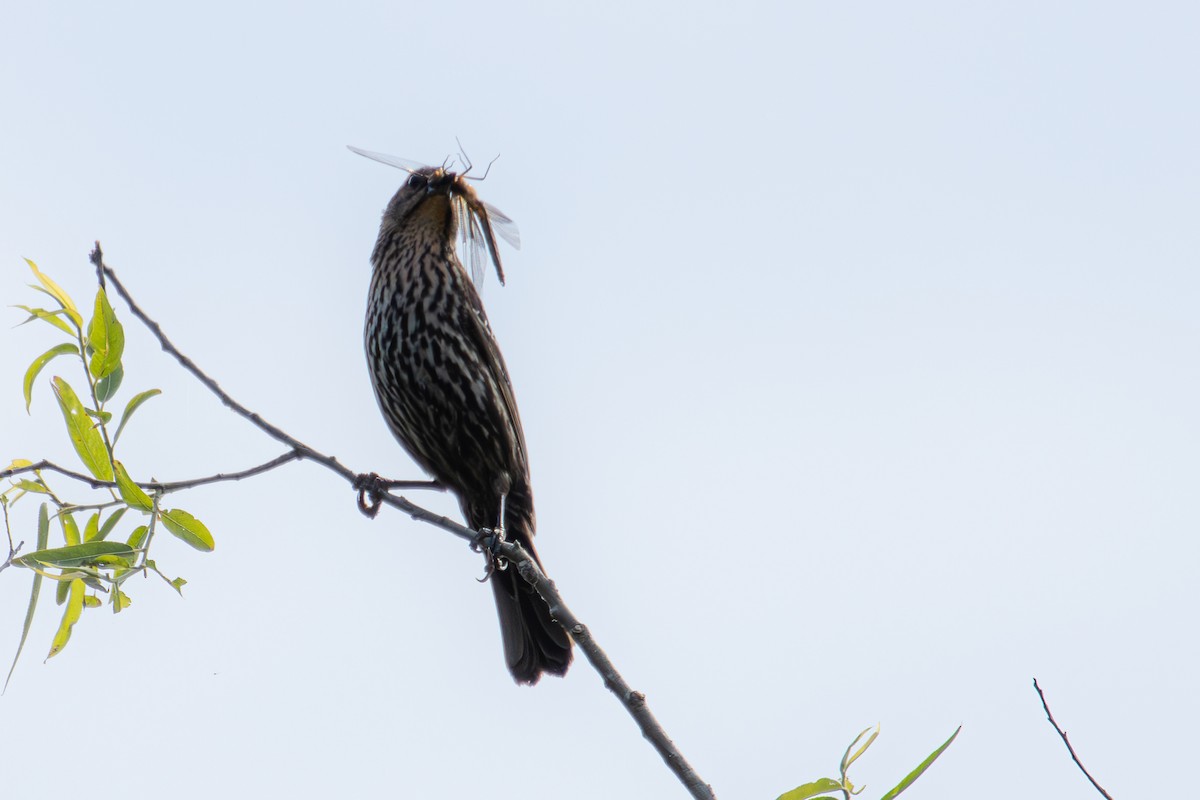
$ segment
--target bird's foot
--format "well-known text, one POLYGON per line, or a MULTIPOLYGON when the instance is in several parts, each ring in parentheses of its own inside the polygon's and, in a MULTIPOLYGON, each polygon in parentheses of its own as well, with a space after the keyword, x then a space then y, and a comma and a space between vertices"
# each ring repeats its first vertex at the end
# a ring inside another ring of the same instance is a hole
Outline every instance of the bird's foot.
POLYGON ((387 491, 386 482, 377 473, 363 473, 356 476, 353 486, 358 491, 357 504, 360 511, 366 516, 372 519, 376 517, 382 504, 382 495, 387 491))
POLYGON ((358 474, 355 478, 353 485, 358 492, 357 502, 360 511, 371 519, 377 515, 382 503, 382 496, 393 489, 419 489, 437 491, 444 491, 445 487, 437 481, 397 480, 386 480, 374 472, 358 474))
POLYGON ((486 528, 480 529, 471 545, 472 551, 484 553, 487 564, 484 577, 477 581, 486 582, 491 579, 495 572, 507 570, 508 562, 504 557, 496 555, 498 545, 506 541, 505 530, 501 525, 493 529, 486 528))

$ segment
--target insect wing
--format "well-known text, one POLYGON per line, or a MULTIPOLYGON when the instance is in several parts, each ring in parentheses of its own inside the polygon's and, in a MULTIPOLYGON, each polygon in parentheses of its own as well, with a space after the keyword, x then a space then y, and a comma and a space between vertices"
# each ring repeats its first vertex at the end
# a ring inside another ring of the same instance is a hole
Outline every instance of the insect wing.
POLYGON ((347 144, 348 149, 357 154, 381 163, 398 168, 410 173, 426 166, 419 162, 372 151, 361 149, 347 144))
POLYGON ((473 232, 485 243, 494 265, 501 285, 505 283, 504 275, 489 213, 481 201, 471 207, 473 224, 473 232))
POLYGON ((459 234, 459 251, 460 259, 467 267, 474 285, 481 291, 484 279, 482 247, 482 241, 476 234, 478 227, 467 201, 461 196, 454 196, 453 207, 459 234))
POLYGON ((480 201, 486 212, 493 230, 503 239, 515 249, 520 249, 521 244, 519 230, 514 221, 501 211, 487 202, 480 201))

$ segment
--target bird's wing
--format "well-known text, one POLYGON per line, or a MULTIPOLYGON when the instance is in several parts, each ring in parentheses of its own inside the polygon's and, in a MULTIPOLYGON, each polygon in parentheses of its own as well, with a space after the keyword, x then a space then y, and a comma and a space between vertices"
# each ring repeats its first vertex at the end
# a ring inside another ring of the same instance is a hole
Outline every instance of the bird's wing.
POLYGON ((467 283, 467 294, 471 297, 470 333, 483 357, 491 380, 498 389, 510 424, 515 435, 522 474, 513 478, 528 481, 528 464, 527 449, 522 425, 507 368, 497 342, 491 330, 478 293, 471 284, 467 283))

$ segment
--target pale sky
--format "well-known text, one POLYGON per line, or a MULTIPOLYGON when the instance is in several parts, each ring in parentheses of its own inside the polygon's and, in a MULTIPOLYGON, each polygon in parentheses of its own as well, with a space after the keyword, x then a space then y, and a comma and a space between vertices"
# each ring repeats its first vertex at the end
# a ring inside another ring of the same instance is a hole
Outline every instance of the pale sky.
MULTIPOLYGON (((550 576, 720 798, 766 798, 833 771, 857 731, 881 721, 882 736, 852 776, 877 798, 962 723, 961 737, 906 798, 1095 797, 1043 716, 1030 680, 1036 675, 1085 763, 1116 798, 1187 785, 1200 703, 1195 685, 1200 453, 1200 153, 1200 13, 1194 3, 655 3, 230 4, 179 7, 130 3, 18 4, 6 11, 0 61, 0 302, 30 303, 28 256, 89 307, 95 290, 87 255, 93 241, 174 341, 237 398, 297 437, 358 470, 422 478, 378 418, 362 351, 362 318, 378 217, 403 174, 348 153, 347 144, 439 164, 462 143, 478 164, 501 154, 479 193, 520 225, 523 250, 504 250, 507 288, 488 278, 483 297, 512 375, 531 454, 541 553, 550 576)), ((154 556, 167 572, 188 578, 182 601, 162 582, 137 580, 128 612, 87 611, 64 654, 42 664, 61 611, 48 592, 0 713, 5 799, 41 796, 55 786, 122 798, 381 797, 597 798, 686 796, 596 675, 579 660, 566 678, 519 689, 504 670, 493 602, 477 556, 452 537, 388 511, 367 521, 344 482, 302 463, 247 483, 200 489, 175 501, 209 525, 218 547, 207 556, 163 537, 154 556)), ((188 378, 118 304, 128 335, 125 394, 160 386, 123 437, 123 460, 138 478, 171 480, 248 467, 282 452, 188 378)), ((32 418, 24 413, 20 377, 54 333, 8 309, 0 346, 0 456, 74 460, 47 380, 79 373, 56 361, 36 385, 32 418)), ((0 655, 6 666, 20 634, 29 575, 0 573, 0 655)), ((36 504, 17 505, 18 537, 32 540, 36 504)), ((447 497, 411 496, 428 507, 458 513, 447 497)))

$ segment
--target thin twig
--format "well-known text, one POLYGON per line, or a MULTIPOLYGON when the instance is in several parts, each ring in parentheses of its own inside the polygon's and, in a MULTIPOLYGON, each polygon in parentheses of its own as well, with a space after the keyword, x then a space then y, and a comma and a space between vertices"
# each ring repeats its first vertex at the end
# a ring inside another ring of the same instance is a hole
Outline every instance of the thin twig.
POLYGON ((1108 800, 1114 800, 1111 796, 1093 777, 1081 762, 1069 740, 1066 732, 1056 722, 1049 708, 1043 691, 1035 677, 1033 683, 1049 721, 1064 742, 1074 762, 1100 794, 1108 800))
POLYGON ((10 552, 10 557, 15 551, 13 543, 9 513, 8 512, 8 503, 6 500, 0 503, 0 509, 2 507, 6 533, 10 552))
POLYGON ((7 502, 2 502, 0 506, 3 510, 5 528, 7 536, 9 551, 7 559, 2 563, 0 563, 0 572, 12 565, 12 563, 17 554, 24 545, 24 540, 14 545, 12 535, 7 502))
MULTIPOLYGON (((159 491, 165 494, 213 483, 229 481, 237 481, 263 473, 287 463, 301 459, 306 456, 297 450, 291 450, 265 463, 233 473, 223 473, 192 479, 170 482, 136 482, 137 486, 150 491, 159 491)), ((0 471, 0 479, 24 473, 42 471, 52 471, 86 484, 92 488, 118 488, 116 482, 99 480, 85 474, 65 468, 47 460, 43 460, 27 466, 12 468, 0 471)), ((73 510, 103 506, 71 506, 73 510)))
MULTIPOLYGON (((676 747, 649 709, 644 695, 632 689, 592 637, 590 631, 568 608, 554 585, 519 545, 512 542, 497 542, 495 549, 498 554, 509 560, 523 578, 532 584, 549 605, 552 615, 572 637, 604 681, 606 687, 616 695, 643 733, 673 772, 696 800, 712 800, 715 796, 710 786, 701 779, 676 747)), ((297 457, 321 464, 354 485, 358 484, 359 476, 332 457, 323 454, 300 442, 240 404, 171 343, 157 323, 142 311, 111 268, 104 264, 99 242, 90 257, 99 273, 108 279, 129 306, 131 311, 153 334, 162 348, 211 391, 228 407, 268 435, 290 447, 297 457)), ((477 544, 479 534, 474 530, 414 504, 405 498, 385 491, 373 494, 381 503, 391 506, 417 520, 445 530, 471 544, 477 544)), ((390 486, 403 485, 391 481, 390 486)))
POLYGON ((140 484, 143 488, 160 491, 164 494, 218 482, 237 481, 261 474, 293 461, 300 460, 303 456, 299 451, 291 450, 267 462, 241 471, 229 473, 221 473, 201 478, 171 482, 152 482, 140 484))

